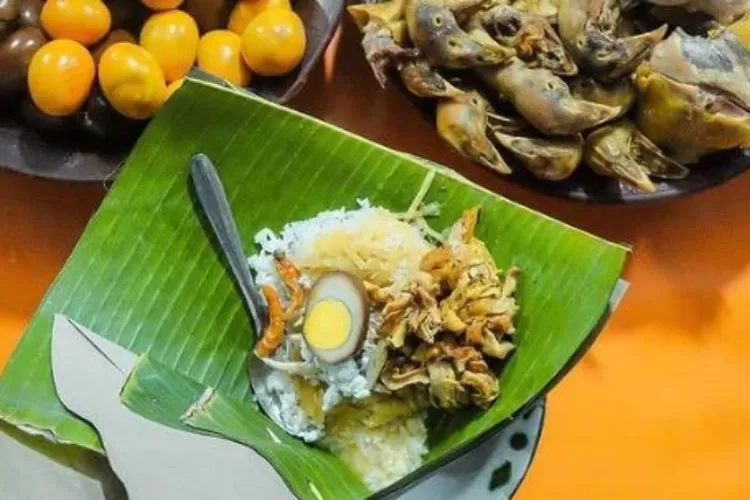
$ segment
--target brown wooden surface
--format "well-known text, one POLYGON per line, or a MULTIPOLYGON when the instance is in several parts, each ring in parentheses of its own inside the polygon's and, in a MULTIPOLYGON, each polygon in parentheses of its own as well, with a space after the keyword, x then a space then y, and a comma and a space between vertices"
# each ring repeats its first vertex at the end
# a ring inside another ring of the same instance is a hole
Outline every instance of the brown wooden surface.
MULTIPOLYGON (((292 106, 386 145, 450 165, 472 179, 508 197, 604 237, 633 245, 635 252, 626 276, 633 286, 607 329, 587 356, 549 397, 547 421, 536 460, 518 496, 521 500, 582 499, 747 499, 750 493, 750 389, 750 265, 750 211, 745 200, 750 189, 750 176, 746 175, 707 193, 666 203, 638 206, 586 206, 529 192, 455 156, 436 138, 432 128, 398 89, 380 90, 373 80, 358 48, 358 36, 349 22, 292 106)), ((41 297, 73 247, 87 221, 106 192, 101 185, 67 185, 2 172, 0 176, 0 368, 41 297)))

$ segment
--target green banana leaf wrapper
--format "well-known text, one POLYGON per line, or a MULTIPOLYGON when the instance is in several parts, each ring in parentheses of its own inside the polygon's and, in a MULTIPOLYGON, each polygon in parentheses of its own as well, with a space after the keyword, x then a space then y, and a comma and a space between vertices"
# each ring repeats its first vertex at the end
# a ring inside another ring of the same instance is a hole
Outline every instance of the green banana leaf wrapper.
POLYGON ((131 409, 168 425, 217 434, 252 446, 272 464, 299 498, 360 498, 386 495, 410 485, 478 444, 548 391, 585 351, 607 317, 609 301, 630 251, 576 229, 500 197, 444 169, 391 150, 317 120, 211 81, 190 78, 146 129, 114 185, 38 309, 0 380, 0 420, 100 454, 104 452, 94 429, 65 410, 55 394, 50 361, 52 314, 62 313, 138 354, 146 354, 123 392, 123 400, 131 409), (264 226, 278 231, 287 222, 309 218, 324 210, 356 206, 358 197, 400 213, 407 209, 429 172, 436 172, 424 202, 438 202, 441 214, 429 224, 440 231, 454 223, 465 209, 481 204, 482 215, 477 234, 486 244, 501 269, 516 265, 524 271, 517 294, 521 308, 517 321, 516 351, 501 373, 502 394, 489 410, 452 413, 430 422, 428 450, 423 467, 384 491, 370 492, 337 457, 283 434, 254 404, 247 376, 248 354, 256 337, 239 295, 197 209, 188 178, 190 158, 197 153, 206 153, 216 164, 236 216, 246 253, 254 253, 253 235, 264 226), (186 422, 184 412, 209 387, 215 396, 186 422), (265 426, 279 436, 281 444, 257 430, 265 426))

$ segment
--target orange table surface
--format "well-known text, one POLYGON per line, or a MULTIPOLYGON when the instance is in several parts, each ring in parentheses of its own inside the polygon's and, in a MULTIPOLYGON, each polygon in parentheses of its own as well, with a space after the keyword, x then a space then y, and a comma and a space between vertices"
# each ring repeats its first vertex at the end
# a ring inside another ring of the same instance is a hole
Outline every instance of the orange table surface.
MULTIPOLYGON (((750 209, 746 201, 750 180, 747 175, 714 190, 675 201, 637 206, 589 206, 532 193, 455 156, 436 136, 432 127, 395 85, 384 92, 377 87, 363 59, 354 28, 347 20, 305 90, 291 105, 303 111, 387 145, 447 164, 503 195, 606 238, 635 247, 626 275, 632 286, 616 314, 589 353, 549 397, 547 418, 539 450, 528 476, 517 496, 519 500, 582 499, 694 499, 713 498, 747 500, 750 496, 750 232, 750 209)), ((0 370, 45 291, 64 262, 105 192, 101 185, 61 184, 0 172, 0 370)))

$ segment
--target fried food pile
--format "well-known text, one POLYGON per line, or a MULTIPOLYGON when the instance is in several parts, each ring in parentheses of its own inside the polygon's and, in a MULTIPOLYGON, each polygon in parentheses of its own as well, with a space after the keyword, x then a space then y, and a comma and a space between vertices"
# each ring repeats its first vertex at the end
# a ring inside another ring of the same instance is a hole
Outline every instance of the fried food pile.
POLYGON ((354 5, 347 8, 363 34, 362 47, 377 80, 384 87, 390 70, 399 76, 406 89, 417 97, 435 101, 437 133, 460 154, 505 175, 512 171, 502 156, 509 153, 538 178, 556 182, 568 178, 583 163, 600 175, 612 177, 647 193, 657 190, 651 178, 680 179, 689 175, 687 166, 714 152, 750 146, 750 0, 392 0, 386 2, 354 5))
POLYGON ((421 263, 422 273, 404 290, 394 295, 371 284, 365 284, 371 301, 382 306, 383 321, 378 333, 386 356, 379 380, 387 390, 397 393, 406 393, 436 408, 452 409, 473 404, 486 409, 500 394, 499 382, 491 365, 505 358, 514 348, 511 338, 515 330, 513 321, 518 309, 514 296, 519 273, 518 268, 511 268, 504 274, 500 272, 484 244, 473 235, 480 210, 476 208, 464 213, 461 219, 452 227, 445 243, 426 254, 421 263))

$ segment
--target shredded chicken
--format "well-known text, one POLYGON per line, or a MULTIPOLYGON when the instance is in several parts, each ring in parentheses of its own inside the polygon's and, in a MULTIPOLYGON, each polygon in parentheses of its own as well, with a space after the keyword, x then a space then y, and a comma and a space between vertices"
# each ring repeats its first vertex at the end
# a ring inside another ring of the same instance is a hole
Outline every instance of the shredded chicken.
POLYGON ((389 358, 381 373, 381 381, 388 390, 395 391, 408 387, 412 391, 424 390, 430 405, 444 409, 452 409, 471 404, 486 408, 498 397, 500 390, 498 379, 488 364, 489 359, 505 359, 515 347, 509 338, 515 331, 513 320, 519 309, 514 298, 520 271, 512 266, 504 275, 500 273, 485 244, 474 236, 479 213, 477 208, 466 212, 452 228, 444 244, 426 253, 421 262, 421 274, 415 277, 407 288, 395 296, 374 285, 367 285, 367 292, 376 304, 384 304, 380 336, 388 342, 389 358))
POLYGON ((427 369, 423 366, 413 363, 407 361, 402 364, 390 361, 386 363, 381 376, 381 381, 386 388, 392 391, 396 391, 415 384, 428 384, 430 380, 427 374, 427 369))
POLYGON ((390 293, 384 289, 364 279, 363 283, 366 291, 371 301, 376 304, 381 305, 385 304, 393 298, 390 293))
POLYGON ((487 366, 480 352, 475 348, 471 346, 462 346, 449 342, 443 342, 441 347, 446 356, 452 360, 454 367, 458 373, 463 373, 472 362, 482 363, 485 368, 487 366))
POLYGON ((499 395, 499 384, 497 378, 493 375, 489 373, 479 373, 471 371, 464 371, 461 376, 460 383, 471 390, 471 399, 474 404, 480 407, 485 408, 489 406, 499 395))
POLYGON ((505 358, 514 348, 514 344, 507 341, 499 341, 496 335, 486 330, 484 332, 481 348, 482 352, 488 356, 499 359, 505 358))
POLYGON ((436 407, 446 409, 452 409, 467 405, 469 401, 469 394, 456 377, 456 373, 450 362, 441 361, 430 364, 426 367, 429 375, 429 394, 431 404, 436 407))
POLYGON ((450 249, 445 247, 440 247, 426 254, 422 260, 421 266, 422 270, 428 273, 434 278, 437 283, 444 283, 450 281, 455 272, 455 263, 453 255, 450 249))
POLYGON ((409 331, 414 333, 417 337, 429 344, 433 343, 436 335, 440 330, 442 326, 442 318, 438 308, 437 300, 434 295, 421 284, 415 283, 412 288, 413 303, 415 306, 410 316, 408 326, 409 331))
MULTIPOLYGON (((389 344, 394 348, 399 348, 403 347, 408 334, 413 334, 428 343, 434 342, 435 335, 442 329, 442 317, 438 305, 434 283, 424 279, 414 279, 409 290, 391 298, 386 304, 383 310, 383 322, 379 330, 380 336, 389 340, 389 344)), ((370 296, 383 299, 385 292, 371 285, 367 289, 370 296)))
POLYGON ((403 346, 406 338, 408 321, 407 316, 412 298, 411 294, 405 293, 387 303, 383 311, 383 321, 379 332, 382 337, 387 338, 391 346, 398 349, 403 346))

